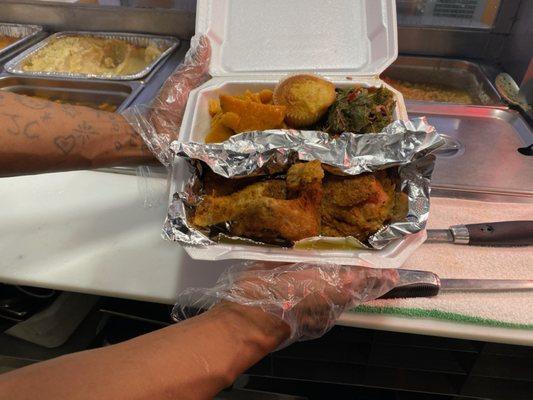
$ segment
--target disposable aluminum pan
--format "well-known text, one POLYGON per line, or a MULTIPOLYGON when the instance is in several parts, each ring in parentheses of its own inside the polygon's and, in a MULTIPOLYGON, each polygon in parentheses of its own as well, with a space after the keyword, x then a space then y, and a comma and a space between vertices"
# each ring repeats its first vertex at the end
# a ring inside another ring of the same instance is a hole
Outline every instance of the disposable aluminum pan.
POLYGON ((27 41, 34 37, 43 31, 43 27, 36 25, 29 25, 6 23, 0 23, 0 36, 5 36, 18 38, 18 40, 11 44, 1 49, 0 50, 0 55, 6 54, 14 48, 27 41))
POLYGON ((429 211, 429 185, 435 157, 430 153, 443 144, 445 140, 423 118, 410 121, 395 121, 385 129, 383 133, 359 135, 346 133, 333 140, 328 134, 316 131, 275 130, 260 132, 249 132, 237 135, 222 143, 210 144, 175 142, 171 146, 175 156, 171 186, 171 199, 163 234, 167 239, 181 243, 192 258, 210 260, 230 258, 256 259, 266 261, 313 262, 329 261, 343 264, 398 268, 424 239, 424 230, 429 211), (189 223, 188 215, 202 197, 200 174, 205 165, 217 174, 227 178, 267 175, 281 171, 297 159, 303 161, 318 160, 345 175, 356 175, 398 166, 400 190, 408 197, 408 212, 405 219, 385 226, 369 238, 368 243, 364 244, 352 237, 342 238, 314 237, 296 242, 292 248, 271 246, 241 238, 222 236, 216 238, 189 223), (184 160, 192 167, 188 172, 184 160))
POLYGON ((10 73, 29 76, 54 77, 78 79, 128 80, 137 80, 146 76, 160 61, 177 48, 179 44, 179 40, 172 37, 164 37, 152 35, 125 33, 101 32, 84 32, 69 31, 65 32, 60 32, 52 35, 28 49, 7 63, 4 68, 10 73), (150 42, 154 42, 163 52, 159 57, 154 60, 142 70, 134 74, 124 75, 96 74, 87 74, 63 72, 35 71, 25 71, 23 68, 24 63, 32 56, 37 53, 51 42, 60 38, 68 37, 70 36, 100 37, 100 38, 124 40, 132 45, 146 47, 150 42))

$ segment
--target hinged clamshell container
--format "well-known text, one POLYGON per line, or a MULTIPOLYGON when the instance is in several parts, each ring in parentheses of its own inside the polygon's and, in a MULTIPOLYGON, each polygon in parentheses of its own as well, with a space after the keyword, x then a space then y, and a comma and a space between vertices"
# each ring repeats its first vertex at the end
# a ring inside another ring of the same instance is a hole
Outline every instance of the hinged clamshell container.
MULTIPOLYGON (((238 94, 247 90, 256 91, 266 88, 273 89, 282 77, 296 73, 315 73, 329 79, 338 87, 349 87, 357 84, 369 87, 385 86, 393 93, 396 101, 394 119, 407 120, 407 114, 402 95, 379 79, 379 75, 396 59, 398 51, 395 0, 268 0, 198 0, 196 18, 196 34, 206 34, 213 48, 209 72, 213 78, 190 93, 179 136, 179 141, 203 143, 210 127, 211 118, 208 111, 208 102, 222 94, 238 94)), ((253 259, 271 261, 329 262, 392 268, 399 267, 406 259, 425 239, 425 230, 392 243, 381 250, 303 250, 232 244, 220 244, 203 247, 186 247, 191 258, 209 260, 234 259, 253 259)), ((186 182, 182 163, 178 163, 172 177, 174 191, 182 191, 186 182)))

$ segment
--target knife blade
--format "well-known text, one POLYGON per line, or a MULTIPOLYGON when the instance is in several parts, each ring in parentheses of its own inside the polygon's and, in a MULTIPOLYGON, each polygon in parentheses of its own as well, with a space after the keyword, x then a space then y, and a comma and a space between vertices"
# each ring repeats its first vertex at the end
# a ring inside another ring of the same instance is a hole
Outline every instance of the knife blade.
POLYGON ((440 279, 437 274, 429 271, 410 270, 398 269, 399 277, 396 287, 379 298, 401 298, 424 297, 433 297, 443 291, 473 291, 478 292, 519 290, 524 291, 533 290, 533 280, 482 279, 440 279))
POLYGON ((427 238, 426 243, 441 243, 445 242, 450 243, 467 245, 488 246, 528 246, 533 245, 533 221, 501 221, 476 224, 453 225, 446 229, 431 229, 427 230, 427 238))

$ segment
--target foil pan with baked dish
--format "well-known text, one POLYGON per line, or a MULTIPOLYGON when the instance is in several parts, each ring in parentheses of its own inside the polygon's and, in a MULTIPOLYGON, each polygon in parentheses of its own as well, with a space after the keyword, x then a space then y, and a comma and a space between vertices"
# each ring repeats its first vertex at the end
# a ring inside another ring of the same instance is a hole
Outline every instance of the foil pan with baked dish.
POLYGON ((55 77, 82 79, 127 80, 136 80, 145 77, 156 65, 179 45, 179 40, 172 37, 163 37, 151 35, 124 33, 68 32, 59 32, 38 43, 10 61, 4 66, 9 73, 32 76, 55 77))
POLYGON ((6 53, 34 37, 43 31, 43 27, 36 25, 29 25, 6 23, 0 23, 0 55, 6 54, 6 53))

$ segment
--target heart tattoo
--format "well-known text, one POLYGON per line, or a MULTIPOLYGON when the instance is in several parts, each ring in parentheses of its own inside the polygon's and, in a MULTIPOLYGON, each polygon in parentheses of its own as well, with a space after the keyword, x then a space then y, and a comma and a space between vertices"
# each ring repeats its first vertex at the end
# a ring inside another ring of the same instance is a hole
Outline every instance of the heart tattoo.
POLYGON ((57 136, 54 140, 55 145, 66 155, 68 155, 73 149, 76 143, 76 139, 73 135, 70 135, 66 136, 57 136))

